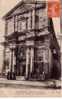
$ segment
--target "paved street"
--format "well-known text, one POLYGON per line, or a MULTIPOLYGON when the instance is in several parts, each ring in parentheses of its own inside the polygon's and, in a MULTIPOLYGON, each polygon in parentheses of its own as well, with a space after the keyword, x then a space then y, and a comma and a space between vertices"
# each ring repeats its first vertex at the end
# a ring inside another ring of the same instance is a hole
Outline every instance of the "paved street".
POLYGON ((48 89, 38 88, 24 87, 19 87, 21 88, 17 87, 19 88, 14 87, 16 88, 10 87, 0 87, 0 97, 4 96, 2 97, 6 96, 4 97, 11 97, 9 96, 14 97, 27 96, 58 96, 56 97, 60 96, 61 98, 62 94, 60 89, 58 89, 54 90, 56 89, 48 89))
MULTIPOLYGON (((38 82, 34 81, 18 81, 12 80, 14 81, 5 79, 0 79, 0 97, 3 96, 4 97, 5 96, 10 97, 11 96, 15 97, 19 96, 17 97, 22 96, 62 96, 62 92, 61 94, 62 90, 57 88, 58 89, 51 88, 46 86, 48 86, 51 85, 49 86, 53 85, 53 81, 40 82, 36 81, 38 82)), ((61 81, 57 81, 58 86, 61 84, 59 82, 61 81)))

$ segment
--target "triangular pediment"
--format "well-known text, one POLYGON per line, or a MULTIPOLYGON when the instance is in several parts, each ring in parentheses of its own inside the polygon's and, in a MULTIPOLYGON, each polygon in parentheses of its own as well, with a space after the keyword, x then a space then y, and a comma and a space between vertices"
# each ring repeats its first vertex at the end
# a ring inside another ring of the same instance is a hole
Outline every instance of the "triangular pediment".
POLYGON ((9 15, 9 17, 13 15, 14 15, 25 12, 33 8, 34 6, 34 4, 21 2, 22 3, 20 3, 17 5, 12 9, 3 17, 4 19, 8 17, 9 15))
POLYGON ((24 2, 22 1, 20 2, 12 9, 2 18, 6 19, 9 15, 9 17, 14 15, 28 11, 34 8, 36 3, 38 3, 37 7, 40 6, 44 6, 42 5, 46 2, 43 1, 39 2, 41 1, 37 2, 33 1, 35 2, 24 2))
POLYGON ((33 8, 35 6, 31 4, 23 4, 16 9, 15 10, 12 14, 13 15, 14 13, 14 15, 25 12, 33 8))

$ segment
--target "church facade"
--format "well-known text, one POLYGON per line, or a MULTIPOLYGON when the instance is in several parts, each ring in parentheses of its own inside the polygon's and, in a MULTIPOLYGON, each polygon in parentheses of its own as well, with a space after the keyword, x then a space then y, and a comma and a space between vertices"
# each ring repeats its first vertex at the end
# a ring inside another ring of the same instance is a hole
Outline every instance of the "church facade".
POLYGON ((32 79, 41 80, 51 78, 59 78, 60 76, 60 49, 56 38, 54 29, 53 24, 53 22, 51 18, 48 18, 47 11, 47 2, 43 1, 42 2, 34 1, 30 2, 22 1, 18 4, 10 11, 4 16, 5 24, 5 34, 4 51, 4 62, 2 71, 5 72, 9 69, 10 72, 14 72, 16 76, 18 76, 22 77, 22 76, 26 79, 32 79), (55 77, 56 76, 58 77, 55 77))

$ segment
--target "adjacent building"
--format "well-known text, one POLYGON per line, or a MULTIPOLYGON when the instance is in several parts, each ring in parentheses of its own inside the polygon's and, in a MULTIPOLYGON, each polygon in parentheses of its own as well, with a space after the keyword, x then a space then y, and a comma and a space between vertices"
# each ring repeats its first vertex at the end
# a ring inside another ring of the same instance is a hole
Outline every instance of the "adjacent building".
POLYGON ((32 79, 41 80, 51 78, 59 78, 60 76, 60 48, 56 38, 54 29, 52 19, 50 18, 48 18, 47 11, 47 2, 45 1, 32 1, 30 0, 28 3, 27 0, 23 0, 25 1, 22 1, 18 4, 10 11, 4 16, 5 24, 5 42, 3 42, 4 46, 4 60, 3 64, 2 73, 6 72, 9 69, 10 72, 14 72, 17 76, 23 77, 22 76, 26 79, 32 79))
POLYGON ((59 43, 61 55, 61 78, 62 76, 62 1, 60 1, 61 5, 60 6, 60 32, 61 33, 57 34, 57 39, 59 43))

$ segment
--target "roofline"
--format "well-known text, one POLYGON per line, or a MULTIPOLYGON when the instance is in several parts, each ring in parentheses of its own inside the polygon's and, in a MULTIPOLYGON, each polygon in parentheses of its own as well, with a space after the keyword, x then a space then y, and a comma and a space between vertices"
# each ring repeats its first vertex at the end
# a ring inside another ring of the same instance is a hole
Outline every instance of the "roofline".
MULTIPOLYGON (((9 11, 1 18, 6 19, 6 17, 10 15, 11 13, 15 11, 15 9, 16 9, 23 4, 26 3, 26 1, 22 0, 17 4, 14 6, 16 7, 14 7, 9 11)), ((37 3, 44 2, 48 2, 46 0, 42 1, 44 0, 40 1, 36 1, 34 0, 34 1, 30 3, 34 4, 32 3, 36 3, 39 2, 37 3)), ((29 2, 30 1, 27 2, 28 4, 29 2)))
POLYGON ((2 17, 4 19, 16 9, 19 8, 17 7, 23 4, 23 1, 21 1, 17 4, 9 11, 2 17))

